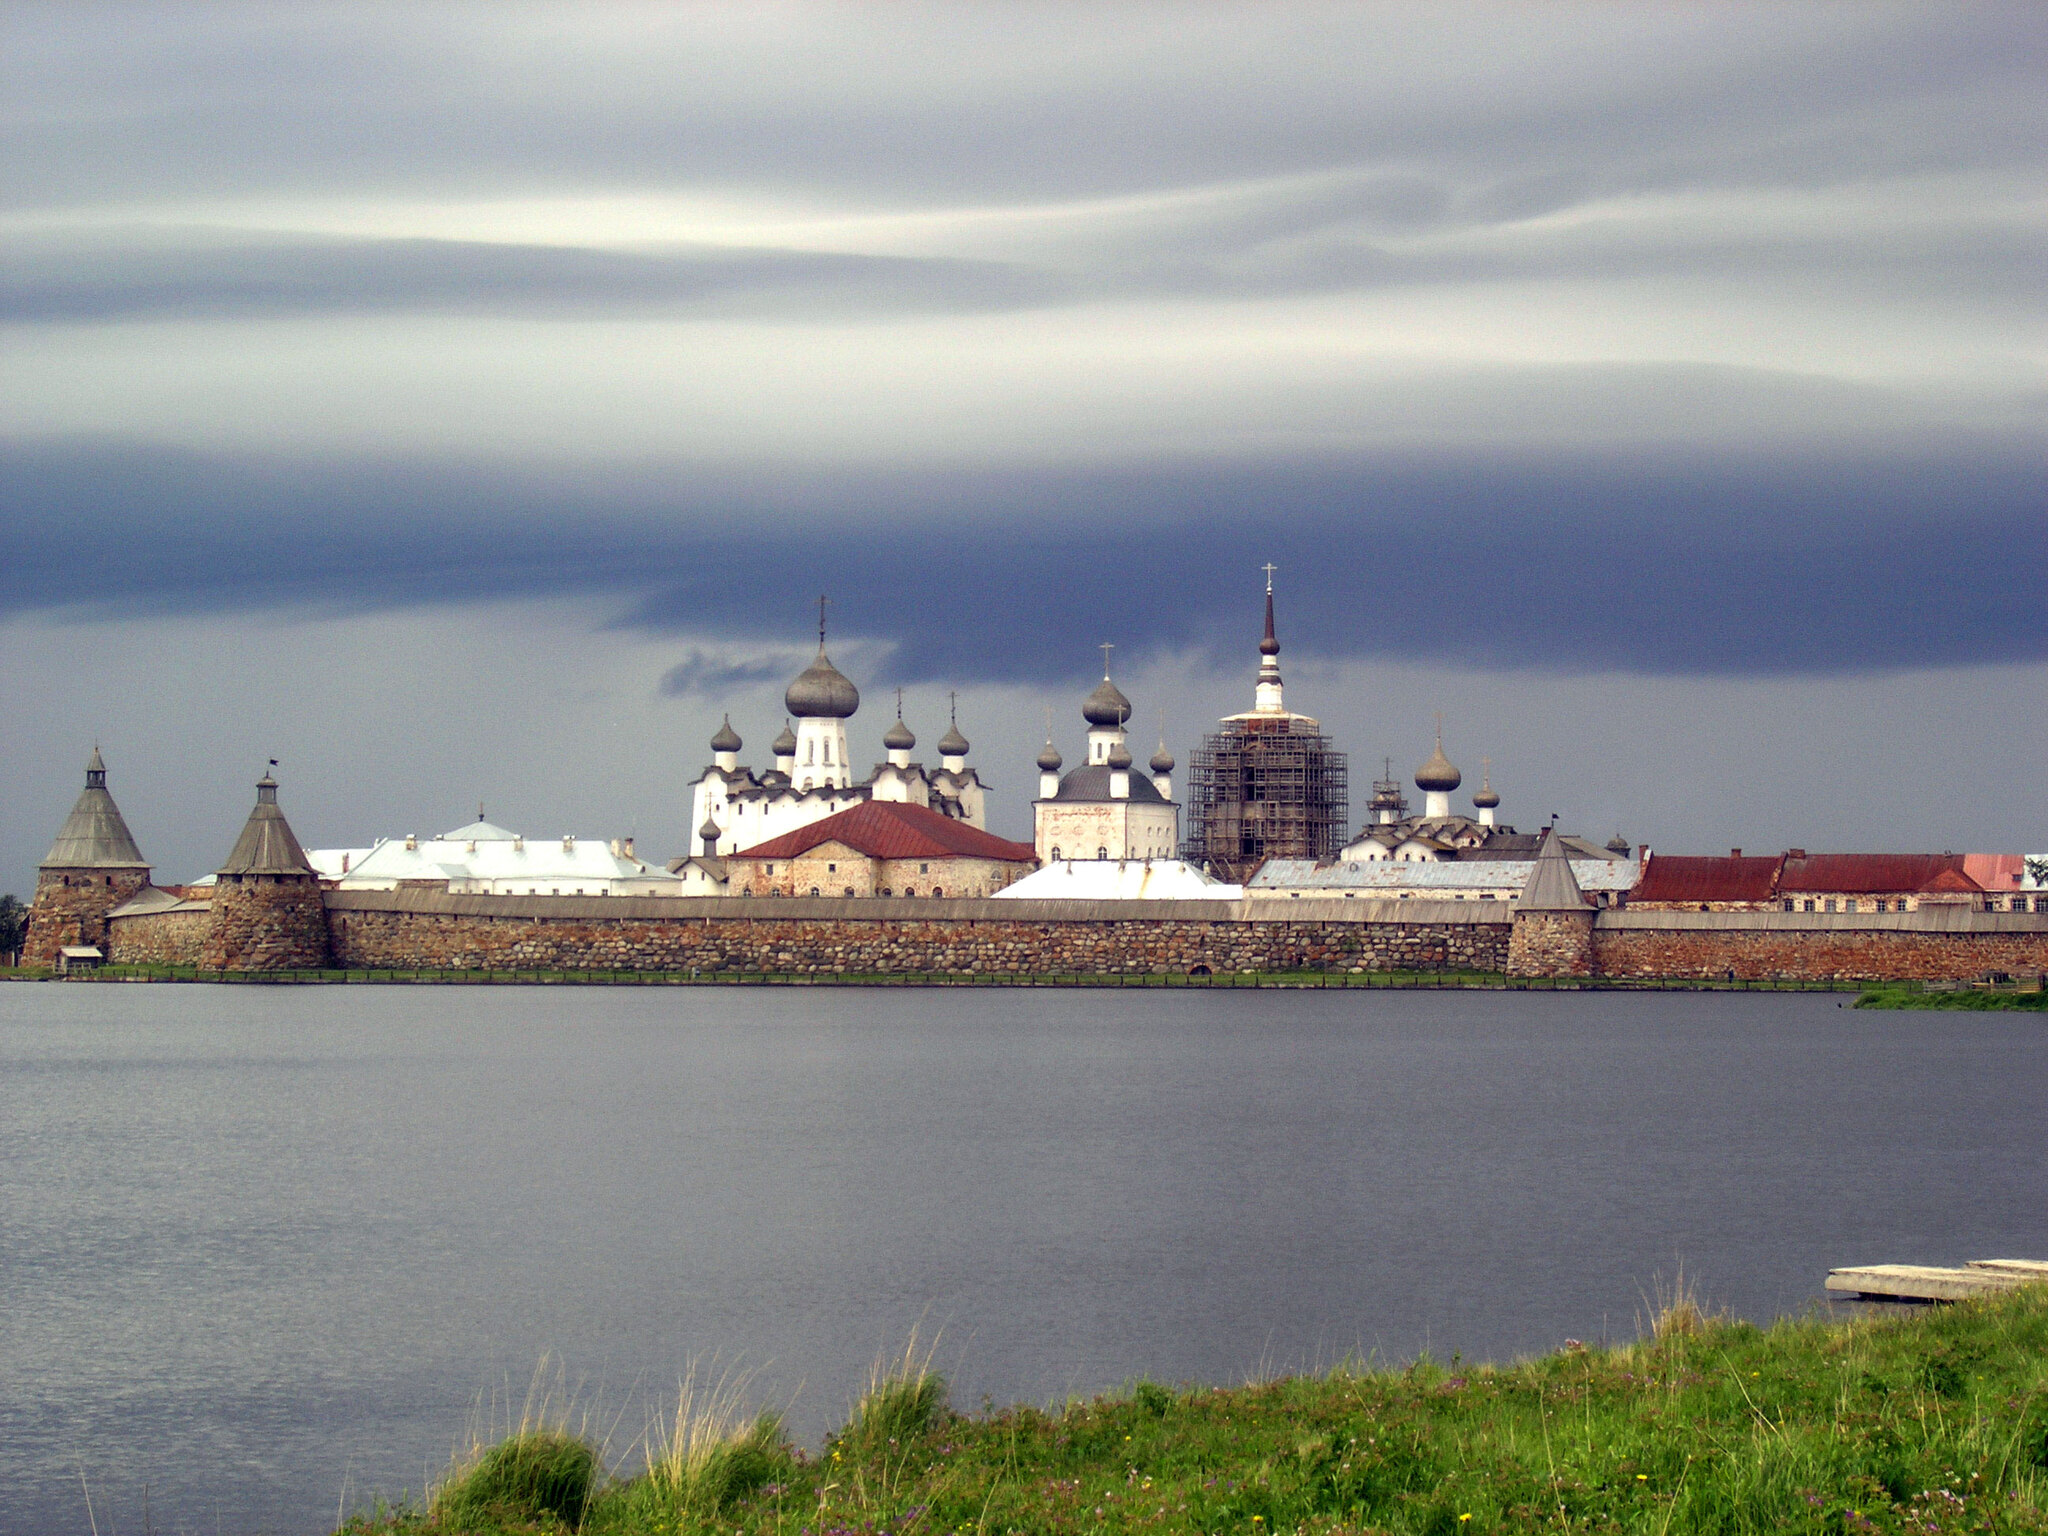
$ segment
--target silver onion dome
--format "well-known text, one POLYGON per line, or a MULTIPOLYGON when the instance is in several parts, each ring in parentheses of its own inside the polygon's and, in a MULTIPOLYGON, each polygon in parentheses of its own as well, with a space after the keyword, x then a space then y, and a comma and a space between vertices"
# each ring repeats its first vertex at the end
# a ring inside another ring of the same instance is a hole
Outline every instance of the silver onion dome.
POLYGON ((1036 765, 1042 772, 1057 772, 1063 764, 1063 757, 1049 738, 1036 758, 1036 765))
POLYGON ((1419 788, 1431 792, 1446 792, 1456 789, 1462 781, 1461 773, 1444 755, 1440 737, 1431 756, 1416 772, 1414 781, 1419 788))
POLYGON ((793 757, 797 747, 797 740, 786 719, 784 727, 771 744, 771 753, 777 757, 793 757))
POLYGON ((957 728, 957 724, 952 724, 938 742, 937 749, 942 756, 965 756, 970 748, 969 742, 957 728))
POLYGON ((1105 727, 1121 726, 1130 719, 1132 712, 1130 701, 1106 676, 1088 696, 1082 707, 1083 718, 1092 726, 1105 727))
POLYGON ((732 752, 736 753, 742 749, 742 739, 731 726, 728 715, 710 741, 711 750, 718 753, 732 752))
POLYGON ((909 751, 915 747, 916 739, 899 714, 893 724, 885 733, 883 740, 884 749, 909 751))
POLYGON ((856 686, 832 664, 821 645, 816 659, 789 686, 785 694, 786 707, 791 715, 801 718, 848 718, 856 713, 859 703, 859 694, 856 686))
POLYGON ((1475 807, 1486 809, 1497 808, 1501 803, 1501 798, 1498 792, 1492 790, 1489 781, 1483 784, 1482 789, 1473 795, 1472 802, 1475 807))
POLYGON ((1162 744, 1149 760, 1149 767, 1153 773, 1169 773, 1175 768, 1175 758, 1162 744))
POLYGON ((1113 769, 1129 769, 1132 765, 1133 759, 1126 745, 1120 741, 1111 746, 1105 760, 1107 766, 1113 769))

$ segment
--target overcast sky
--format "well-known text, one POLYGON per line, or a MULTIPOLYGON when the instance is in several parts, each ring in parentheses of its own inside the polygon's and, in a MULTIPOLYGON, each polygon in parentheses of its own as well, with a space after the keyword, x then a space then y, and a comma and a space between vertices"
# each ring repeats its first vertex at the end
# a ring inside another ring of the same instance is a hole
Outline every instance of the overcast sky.
POLYGON ((874 758, 899 684, 928 757, 954 690, 1002 831, 1023 834, 1045 708, 1070 754, 1105 640, 1141 718, 1182 755, 1216 715, 1248 705, 1262 562, 1277 562, 1290 704, 1321 716, 1352 755, 1356 812, 1384 754, 1411 775, 1439 709, 1469 787, 1490 757, 1507 816, 1684 849, 2048 847, 2048 475, 2042 272, 2048 271, 2048 13, 2040 5, 1845 7, 275 7, 13 5, 0 12, 0 640, 8 657, 0 888, 26 891, 97 737, 137 836, 164 878, 191 878, 225 856, 265 758, 283 759, 284 805, 309 843, 454 826, 483 798, 509 824, 683 851, 685 789, 728 709, 758 767, 829 590, 836 657, 865 691, 855 748, 874 758))

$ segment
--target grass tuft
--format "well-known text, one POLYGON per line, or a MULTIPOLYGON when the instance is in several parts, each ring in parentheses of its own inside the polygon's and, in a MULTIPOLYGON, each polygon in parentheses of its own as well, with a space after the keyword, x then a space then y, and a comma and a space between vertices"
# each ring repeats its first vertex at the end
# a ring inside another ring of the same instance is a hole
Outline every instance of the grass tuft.
POLYGON ((578 1530, 602 1471, 596 1451, 586 1440, 558 1431, 542 1429, 519 1433, 487 1448, 441 1486, 430 1503, 430 1518, 449 1531, 532 1528, 578 1530))
POLYGON ((939 1341, 937 1335, 920 1348, 920 1327, 912 1326, 902 1358, 892 1363, 879 1355, 871 1369, 868 1386, 857 1401, 849 1424, 836 1447, 843 1453, 866 1454, 905 1444, 925 1434, 946 1409, 947 1387, 945 1379, 930 1368, 939 1341))
POLYGON ((779 1415, 771 1412, 749 1414, 743 1400, 750 1376, 727 1373, 707 1388, 699 1385, 694 1361, 679 1386, 674 1416, 656 1424, 649 1436, 646 1472, 628 1502, 651 1514, 658 1510, 677 1520, 718 1514, 733 1502, 761 1488, 792 1464, 779 1415))

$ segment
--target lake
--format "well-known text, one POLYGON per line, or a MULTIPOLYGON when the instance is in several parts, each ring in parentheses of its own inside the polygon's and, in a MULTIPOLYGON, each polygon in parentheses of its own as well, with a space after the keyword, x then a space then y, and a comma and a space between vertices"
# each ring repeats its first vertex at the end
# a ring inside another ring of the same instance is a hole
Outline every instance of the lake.
POLYGON ((421 1488, 477 1419, 517 1409, 545 1357, 622 1454, 686 1368, 754 1370, 753 1402, 783 1408, 808 1444, 842 1420, 871 1363, 922 1322, 960 1407, 1092 1393, 1135 1378, 1229 1382, 1360 1354, 1494 1358, 1633 1333, 1649 1294, 1682 1265, 1710 1302, 1759 1321, 1814 1305, 1834 1264, 2048 1255, 2048 1029, 2026 1015, 1855 1012, 1830 995, 155 986, 0 985, 0 1531, 89 1532, 84 1479, 101 1532, 154 1530, 314 1533, 370 1492, 421 1488))

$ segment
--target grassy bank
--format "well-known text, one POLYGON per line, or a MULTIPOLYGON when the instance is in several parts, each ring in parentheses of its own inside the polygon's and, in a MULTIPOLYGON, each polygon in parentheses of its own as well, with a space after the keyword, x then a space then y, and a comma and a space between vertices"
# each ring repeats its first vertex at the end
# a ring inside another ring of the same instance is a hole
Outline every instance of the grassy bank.
MULTIPOLYGON (((595 969, 531 970, 472 968, 450 969, 335 969, 263 972, 221 972, 181 966, 110 965, 63 980, 83 984, 150 982, 266 985, 336 984, 632 986, 783 986, 1109 988, 1224 990, 1243 988, 1408 990, 1584 990, 1770 992, 1855 991, 1859 983, 1811 980, 1735 980, 1691 978, 1531 978, 1472 971, 1308 971, 1248 972, 1020 973, 960 972, 867 974, 848 972, 687 972, 595 969)), ((48 971, 17 972, 22 980, 56 980, 48 971)))
POLYGON ((592 1445, 538 1415, 518 1434, 466 1456, 424 1509, 356 1516, 345 1532, 814 1533, 1231 1531, 1456 1533, 1543 1529, 1650 1532, 2048 1531, 2048 1286, 2004 1298, 1908 1314, 1780 1323, 1768 1330, 1704 1316, 1689 1302, 1665 1310, 1652 1337, 1617 1349, 1577 1347, 1506 1368, 1424 1362, 1383 1373, 1352 1367, 1225 1390, 1137 1384, 1127 1392, 1051 1412, 1021 1407, 961 1416, 946 1407, 943 1384, 915 1358, 873 1383, 846 1425, 815 1454, 787 1446, 774 1422, 692 1394, 642 1450, 650 1470, 609 1477, 592 1445))
POLYGON ((1886 987, 1867 990, 1857 999, 1856 1008, 1887 1009, 2048 1012, 2048 991, 2001 991, 1973 989, 1931 991, 1904 987, 1886 987))

